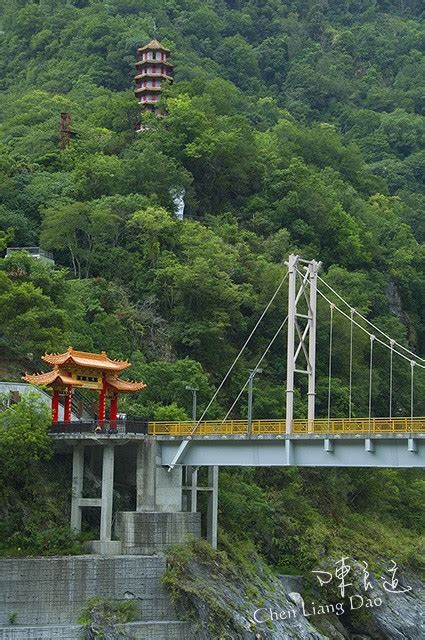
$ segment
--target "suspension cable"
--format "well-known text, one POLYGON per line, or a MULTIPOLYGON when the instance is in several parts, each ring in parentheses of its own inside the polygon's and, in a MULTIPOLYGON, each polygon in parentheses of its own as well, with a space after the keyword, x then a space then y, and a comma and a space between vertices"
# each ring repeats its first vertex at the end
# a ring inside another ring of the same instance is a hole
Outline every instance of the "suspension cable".
POLYGON ((329 340, 329 356, 328 379, 328 406, 327 410, 328 424, 328 429, 330 423, 331 401, 331 390, 332 368, 332 357, 333 335, 333 314, 335 305, 332 302, 330 305, 330 317, 329 340))
POLYGON ((392 407, 393 385, 393 366, 394 344, 394 340, 390 340, 390 369, 389 392, 389 417, 391 420, 392 416, 392 407))
POLYGON ((287 271, 285 275, 282 279, 258 320, 238 354, 231 365, 203 412, 191 432, 192 435, 196 430, 214 401, 230 374, 236 364, 241 356, 264 317, 272 304, 288 276, 289 272, 287 271))
POLYGON ((369 431, 370 429, 371 418, 372 400, 372 384, 373 362, 373 345, 376 337, 372 334, 370 334, 370 349, 369 372, 369 392, 368 409, 368 413, 369 431))
POLYGON ((349 367, 349 395, 348 414, 348 418, 351 419, 352 413, 352 382, 353 360, 353 320, 355 309, 351 307, 350 312, 351 319, 350 326, 350 344, 349 367))
MULTIPOLYGON (((261 364, 271 347, 278 336, 280 332, 283 328, 288 319, 288 315, 286 317, 278 329, 260 358, 255 366, 256 370, 261 364)), ((221 425, 226 421, 236 405, 246 388, 249 382, 250 376, 248 376, 247 380, 241 389, 238 395, 231 406, 223 419, 221 425)))
MULTIPOLYGON (((382 335, 388 340, 390 341, 393 339, 383 331, 355 309, 355 313, 370 326, 376 331, 377 331, 382 335)), ((351 305, 330 285, 318 274, 317 276, 320 281, 335 295, 348 307, 351 309, 351 305)), ((425 363, 425 359, 416 354, 396 341, 393 341, 395 345, 410 355, 419 360, 425 363)))

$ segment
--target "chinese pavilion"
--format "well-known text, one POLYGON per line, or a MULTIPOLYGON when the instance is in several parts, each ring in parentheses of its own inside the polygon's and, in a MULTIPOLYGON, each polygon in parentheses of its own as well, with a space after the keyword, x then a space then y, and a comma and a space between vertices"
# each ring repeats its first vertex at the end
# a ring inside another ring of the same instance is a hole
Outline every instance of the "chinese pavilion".
POLYGON ((156 104, 159 100, 162 87, 162 83, 166 80, 172 82, 173 78, 173 65, 169 62, 170 50, 161 45, 155 38, 145 46, 137 50, 136 74, 135 78, 136 84, 135 95, 143 106, 145 111, 150 111, 157 112, 157 108, 156 104))
POLYGON ((71 418, 72 397, 74 388, 94 390, 99 393, 98 410, 98 420, 106 420, 106 398, 110 397, 109 420, 117 420, 118 414, 118 394, 123 393, 130 393, 140 391, 147 386, 142 382, 132 382, 120 379, 118 374, 131 365, 128 361, 110 359, 104 351, 98 354, 76 351, 70 346, 64 354, 46 354, 41 358, 52 367, 52 371, 46 373, 26 374, 23 379, 32 384, 49 386, 52 390, 52 422, 58 422, 60 393, 65 394, 64 422, 70 422, 71 418))

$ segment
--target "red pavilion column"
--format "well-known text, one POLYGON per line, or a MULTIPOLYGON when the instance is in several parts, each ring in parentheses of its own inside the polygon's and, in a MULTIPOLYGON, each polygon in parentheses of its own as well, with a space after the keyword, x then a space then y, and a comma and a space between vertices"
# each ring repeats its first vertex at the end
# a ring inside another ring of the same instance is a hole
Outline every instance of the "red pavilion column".
POLYGON ((118 417, 118 393, 114 392, 111 399, 110 408, 110 420, 112 421, 116 421, 118 417))
POLYGON ((72 386, 68 386, 65 397, 64 418, 64 422, 66 422, 67 423, 71 421, 72 401, 72 386))
POLYGON ((98 413, 98 420, 100 421, 104 421, 106 417, 106 384, 105 377, 103 374, 103 384, 102 389, 99 394, 98 413))
POLYGON ((54 389, 52 397, 51 410, 52 408, 52 423, 54 423, 58 422, 59 414, 59 391, 58 389, 54 389))

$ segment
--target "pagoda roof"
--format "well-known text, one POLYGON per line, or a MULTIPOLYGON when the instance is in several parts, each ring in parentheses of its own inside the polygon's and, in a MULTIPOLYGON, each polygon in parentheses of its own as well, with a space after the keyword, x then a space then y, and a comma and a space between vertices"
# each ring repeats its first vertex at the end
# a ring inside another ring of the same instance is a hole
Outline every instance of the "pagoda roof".
POLYGON ((150 66, 148 67, 157 66, 166 66, 172 68, 174 65, 170 62, 167 60, 156 60, 152 59, 152 60, 147 59, 145 60, 140 59, 135 62, 135 66, 150 66))
POLYGON ((46 385, 52 385, 56 383, 59 383, 66 386, 70 385, 75 386, 83 386, 83 383, 74 379, 60 371, 57 366, 51 371, 46 373, 26 374, 22 377, 25 381, 31 384, 43 386, 46 385))
POLYGON ((173 77, 169 75, 164 74, 150 73, 143 72, 138 74, 137 74, 134 79, 136 80, 153 78, 151 79, 158 79, 166 81, 173 81, 173 77))
POLYGON ((80 367, 85 367, 96 368, 108 371, 120 371, 129 367, 130 365, 127 360, 111 360, 104 351, 98 354, 74 350, 72 347, 68 347, 68 350, 62 354, 45 354, 42 358, 44 361, 54 366, 62 366, 66 364, 73 364, 80 367))
POLYGON ((153 39, 146 45, 138 49, 138 51, 153 50, 161 50, 166 52, 170 52, 170 50, 162 45, 157 39, 153 39))

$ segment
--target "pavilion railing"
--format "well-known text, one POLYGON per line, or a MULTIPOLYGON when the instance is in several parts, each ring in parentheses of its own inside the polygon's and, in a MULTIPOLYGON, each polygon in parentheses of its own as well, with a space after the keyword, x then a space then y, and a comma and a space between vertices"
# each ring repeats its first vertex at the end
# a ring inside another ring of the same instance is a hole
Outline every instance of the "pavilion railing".
POLYGON ((148 421, 146 420, 93 420, 80 420, 78 421, 52 423, 49 430, 50 434, 76 434, 80 433, 117 434, 148 434, 148 421))

